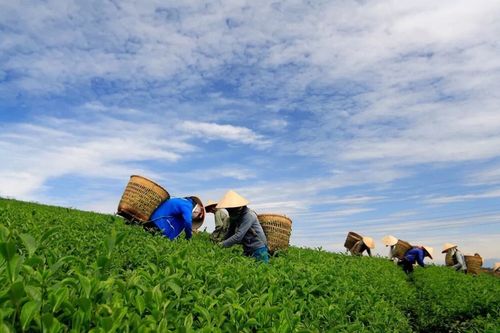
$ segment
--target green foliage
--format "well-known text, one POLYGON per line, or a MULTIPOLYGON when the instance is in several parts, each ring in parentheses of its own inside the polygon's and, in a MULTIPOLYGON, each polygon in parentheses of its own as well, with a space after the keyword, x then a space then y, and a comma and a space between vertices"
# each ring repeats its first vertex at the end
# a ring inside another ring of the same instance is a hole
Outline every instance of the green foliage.
POLYGON ((389 261, 379 258, 354 257, 317 250, 292 248, 272 259, 270 265, 264 265, 241 255, 241 250, 236 248, 222 249, 210 242, 207 233, 196 234, 191 241, 180 239, 173 241, 145 232, 139 227, 126 225, 120 217, 0 199, 0 332, 42 331, 47 332, 192 332, 392 332, 433 331, 438 332, 493 331, 499 327, 499 299, 498 280, 488 276, 470 277, 437 267, 416 270, 414 279, 409 281, 403 272, 389 261))
POLYGON ((418 292, 419 302, 415 308, 417 320, 416 324, 422 331, 431 332, 491 332, 500 331, 500 281, 495 277, 484 275, 475 276, 458 273, 453 270, 440 267, 431 267, 426 269, 415 271, 414 282, 418 292))

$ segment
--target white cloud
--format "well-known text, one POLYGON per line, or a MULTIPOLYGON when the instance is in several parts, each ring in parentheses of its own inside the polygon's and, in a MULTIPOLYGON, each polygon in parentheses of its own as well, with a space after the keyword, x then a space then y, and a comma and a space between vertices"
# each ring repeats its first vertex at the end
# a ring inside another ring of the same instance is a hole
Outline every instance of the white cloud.
POLYGON ((41 188, 45 180, 44 177, 25 171, 18 172, 4 171, 0 171, 0 177, 3 179, 0 185, 0 195, 5 196, 16 198, 24 198, 28 200, 32 199, 32 193, 33 193, 41 188))
POLYGON ((500 165, 495 164, 491 167, 485 168, 482 170, 475 171, 468 175, 467 176, 467 183, 470 185, 491 185, 500 183, 500 165))
POLYGON ((270 141, 263 138, 264 137, 253 132, 251 129, 243 127, 228 125, 222 125, 214 123, 209 123, 189 121, 185 121, 178 127, 182 130, 188 133, 192 136, 202 138, 206 140, 225 140, 236 143, 251 144, 260 147, 265 147, 270 145, 270 141))
POLYGON ((347 196, 345 197, 322 200, 323 205, 324 204, 359 204, 370 203, 382 200, 384 199, 384 197, 368 196, 347 196))
POLYGON ((492 190, 480 193, 459 195, 432 197, 424 201, 431 204, 445 204, 457 202, 462 202, 474 200, 483 199, 500 198, 500 189, 492 190))
POLYGON ((0 139, 0 155, 9 157, 0 164, 0 174, 11 180, 0 184, 0 194, 22 198, 31 198, 33 194, 42 190, 42 186, 49 180, 70 174, 78 176, 119 179, 127 179, 129 175, 141 170, 154 175, 154 171, 148 170, 136 163, 151 160, 169 163, 179 161, 181 155, 195 150, 194 146, 176 139, 174 134, 170 137, 166 137, 162 127, 146 121, 139 122, 135 119, 128 121, 97 114, 91 122, 67 119, 43 118, 38 119, 37 124, 22 123, 11 127, 4 126, 0 139))

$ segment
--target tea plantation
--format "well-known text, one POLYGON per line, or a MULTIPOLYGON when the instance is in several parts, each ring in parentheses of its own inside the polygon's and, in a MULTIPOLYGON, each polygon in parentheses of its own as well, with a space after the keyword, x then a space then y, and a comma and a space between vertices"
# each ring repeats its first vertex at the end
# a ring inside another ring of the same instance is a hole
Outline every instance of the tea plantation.
POLYGON ((238 248, 222 249, 212 244, 205 233, 196 234, 190 242, 182 239, 173 241, 145 232, 139 227, 125 224, 121 218, 112 216, 10 200, 0 198, 0 332, 177 332, 500 332, 500 279, 489 275, 468 276, 437 266, 417 270, 410 279, 389 260, 381 258, 353 257, 310 249, 291 248, 288 252, 272 259, 270 265, 260 264, 249 258, 243 257, 238 248))

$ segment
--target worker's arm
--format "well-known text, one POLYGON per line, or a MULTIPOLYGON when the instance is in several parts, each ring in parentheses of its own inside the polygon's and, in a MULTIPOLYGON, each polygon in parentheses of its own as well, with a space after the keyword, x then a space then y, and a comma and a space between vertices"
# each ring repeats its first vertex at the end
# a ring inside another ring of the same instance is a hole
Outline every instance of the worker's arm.
POLYGON ((182 215, 184 222, 184 228, 186 236, 186 239, 190 239, 192 236, 192 210, 190 210, 187 206, 182 208, 182 215))

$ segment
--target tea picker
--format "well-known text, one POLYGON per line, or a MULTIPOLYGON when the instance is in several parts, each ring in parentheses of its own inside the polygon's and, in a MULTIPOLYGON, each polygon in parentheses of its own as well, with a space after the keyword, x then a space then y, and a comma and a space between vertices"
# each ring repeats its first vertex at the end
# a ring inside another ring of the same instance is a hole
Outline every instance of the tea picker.
POLYGON ((463 256, 462 252, 457 249, 457 245, 449 243, 445 243, 443 247, 442 253, 446 253, 445 262, 447 266, 450 266, 452 267, 457 271, 467 272, 467 267, 464 255, 463 256))
POLYGON ((389 258, 392 262, 393 261, 397 262, 398 260, 396 252, 396 244, 398 243, 398 239, 395 237, 391 235, 386 235, 388 236, 383 237, 382 242, 386 247, 389 247, 389 258))
POLYGON ((269 254, 267 246, 267 239, 262 227, 258 220, 257 214, 246 206, 250 202, 234 191, 230 190, 224 196, 217 204, 215 208, 223 208, 228 211, 230 218, 229 228, 224 241, 217 243, 221 246, 226 247, 230 247, 237 244, 243 244, 244 255, 253 257, 258 260, 267 263, 269 262, 269 254))
POLYGON ((432 259, 433 249, 432 247, 424 246, 417 246, 412 248, 406 252, 404 258, 397 264, 402 266, 403 270, 408 274, 413 272, 413 266, 416 262, 420 267, 425 267, 424 260, 426 256, 432 259))
POLYGON ((205 207, 206 213, 213 213, 214 215, 215 229, 210 236, 210 239, 214 242, 218 242, 223 241, 228 229, 229 223, 229 216, 226 210, 220 208, 216 208, 217 202, 209 200, 205 207))
POLYGON ((151 215, 150 220, 161 232, 165 236, 172 240, 179 236, 182 231, 185 231, 186 239, 190 239, 192 236, 193 225, 202 225, 205 215, 205 211, 201 201, 198 197, 192 196, 191 197, 179 198, 172 198, 165 201, 160 204, 151 215))
POLYGON ((152 180, 142 176, 132 174, 119 203, 117 211, 117 215, 124 217, 127 221, 140 225, 149 231, 161 231, 162 234, 172 240, 179 236, 182 231, 185 231, 187 240, 192 237, 192 232, 197 230, 203 223, 205 216, 205 212, 202 201, 198 197, 194 196, 180 198, 171 198, 167 190, 152 180))
POLYGON ((346 241, 344 245, 349 252, 353 255, 361 256, 365 250, 371 257, 371 249, 375 249, 375 244, 374 240, 370 237, 364 237, 354 232, 349 232, 347 236, 346 241))

